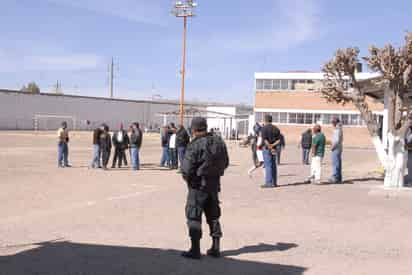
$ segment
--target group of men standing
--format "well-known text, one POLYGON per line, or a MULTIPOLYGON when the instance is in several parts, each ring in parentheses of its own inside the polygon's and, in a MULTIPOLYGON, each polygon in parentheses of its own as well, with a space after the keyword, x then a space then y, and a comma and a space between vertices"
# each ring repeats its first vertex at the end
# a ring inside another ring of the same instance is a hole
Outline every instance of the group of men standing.
MULTIPOLYGON (((277 181, 278 175, 277 171, 280 160, 281 152, 285 145, 285 139, 280 130, 272 122, 272 116, 266 114, 263 127, 257 123, 254 128, 256 140, 261 140, 260 145, 263 157, 260 165, 263 164, 265 169, 265 183, 260 187, 265 188, 272 188, 277 187, 277 181)), ((321 172, 322 162, 325 155, 326 145, 326 138, 320 125, 316 124, 312 129, 307 129, 302 135, 300 145, 302 149, 302 161, 304 165, 311 165, 310 175, 305 182, 310 183, 320 183, 321 179, 321 172)), ((332 176, 329 180, 330 183, 342 183, 342 165, 343 137, 342 124, 338 118, 333 118, 332 123, 334 130, 331 147, 332 161, 333 171, 332 176)), ((256 150, 252 148, 254 155, 254 160, 256 164, 256 150)))
POLYGON ((111 169, 116 167, 121 168, 123 164, 127 166, 128 165, 126 152, 129 148, 132 170, 140 170, 140 160, 139 153, 143 139, 143 134, 139 127, 139 123, 135 122, 129 127, 128 131, 124 130, 123 124, 121 124, 118 131, 114 132, 112 136, 110 134, 110 129, 105 123, 93 131, 93 156, 91 164, 91 168, 101 168, 107 171, 112 148, 114 146, 114 154, 111 169))
MULTIPOLYGON (((303 156, 302 160, 304 165, 311 165, 311 172, 310 177, 305 181, 308 183, 314 182, 315 183, 320 183, 321 179, 322 164, 326 149, 326 138, 320 125, 316 124, 313 129, 309 129, 302 134, 301 142, 300 144, 302 148, 303 156), (309 161, 309 155, 311 155, 311 161, 309 161)), ((332 168, 332 175, 328 183, 343 183, 342 174, 342 163, 343 141, 343 133, 342 124, 338 118, 332 118, 332 124, 334 129, 331 144, 332 168)))
POLYGON ((174 123, 170 123, 169 125, 165 126, 161 129, 161 138, 162 154, 160 162, 160 167, 167 167, 171 169, 178 169, 179 165, 182 166, 183 160, 185 155, 186 149, 190 141, 190 136, 188 132, 182 124, 176 127, 174 123))

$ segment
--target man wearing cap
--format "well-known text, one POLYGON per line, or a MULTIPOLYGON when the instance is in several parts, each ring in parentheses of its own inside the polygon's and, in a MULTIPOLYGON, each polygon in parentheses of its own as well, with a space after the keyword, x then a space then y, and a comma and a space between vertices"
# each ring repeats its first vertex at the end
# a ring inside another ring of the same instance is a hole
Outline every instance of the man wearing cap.
POLYGON ((186 212, 187 223, 191 240, 191 247, 189 251, 181 253, 183 257, 194 259, 201 259, 200 246, 200 240, 202 236, 202 214, 204 211, 210 231, 210 235, 213 241, 211 249, 207 250, 207 255, 214 257, 220 257, 220 239, 222 236, 222 232, 219 220, 221 213, 218 194, 220 191, 220 179, 224 174, 225 169, 229 166, 229 159, 226 146, 224 142, 220 137, 207 133, 207 124, 206 119, 198 117, 193 119, 191 127, 194 138, 189 144, 187 148, 182 167, 182 175, 188 186, 188 193, 185 212, 186 212))
POLYGON ((68 156, 69 152, 68 148, 69 138, 69 132, 67 128, 67 122, 63 121, 61 125, 61 128, 59 128, 57 133, 58 139, 58 166, 59 168, 70 167, 68 160, 68 156))

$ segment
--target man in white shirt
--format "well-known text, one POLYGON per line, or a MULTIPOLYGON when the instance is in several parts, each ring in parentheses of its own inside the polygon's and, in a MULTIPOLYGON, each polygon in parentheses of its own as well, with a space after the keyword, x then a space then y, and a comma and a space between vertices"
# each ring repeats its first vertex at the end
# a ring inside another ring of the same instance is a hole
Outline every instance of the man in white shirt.
POLYGON ((68 160, 68 155, 69 151, 68 150, 69 136, 69 132, 67 128, 67 122, 63 121, 61 125, 61 129, 60 127, 57 132, 58 140, 58 166, 59 168, 70 167, 68 160))
POLYGON ((125 151, 128 147, 130 142, 127 132, 123 129, 123 124, 121 124, 119 130, 114 135, 113 133, 112 142, 115 148, 114 156, 113 159, 112 168, 116 168, 116 163, 118 163, 118 168, 122 168, 122 163, 124 160, 124 163, 127 167, 127 161, 125 151))
POLYGON ((172 128, 172 134, 170 138, 169 145, 169 155, 171 159, 171 164, 170 168, 173 169, 178 169, 177 155, 176 140, 176 134, 177 130, 174 126, 174 128, 172 128))

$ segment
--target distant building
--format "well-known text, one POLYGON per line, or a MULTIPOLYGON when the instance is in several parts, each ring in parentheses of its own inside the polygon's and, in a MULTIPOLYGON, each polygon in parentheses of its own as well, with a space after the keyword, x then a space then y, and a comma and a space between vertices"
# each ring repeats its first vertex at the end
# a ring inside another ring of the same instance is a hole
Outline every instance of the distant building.
MULTIPOLYGON (((254 120, 258 122, 262 122, 266 114, 272 115, 274 123, 294 134, 293 139, 298 140, 301 131, 317 123, 322 124, 327 131, 331 124, 331 120, 335 117, 339 118, 346 129, 346 136, 356 136, 362 139, 361 143, 364 145, 369 143, 368 133, 365 124, 362 120, 359 112, 353 104, 347 104, 343 106, 339 104, 327 102, 320 92, 324 78, 324 73, 298 72, 290 72, 286 73, 255 73, 255 91, 254 120)), ((368 98, 369 106, 373 112, 376 120, 383 124, 384 108, 383 103, 372 98, 368 98)), ((357 73, 358 80, 364 80, 376 77, 376 74, 370 73, 357 73)))
MULTIPOLYGON (((50 93, 32 94, 9 90, 0 90, 0 130, 54 130, 58 128, 63 120, 67 121, 69 128, 79 130, 90 130, 104 122, 112 129, 117 129, 121 123, 128 125, 134 122, 139 122, 143 128, 151 130, 157 129, 165 124, 173 122, 177 125, 179 118, 179 102, 172 100, 136 100, 109 98, 68 95, 50 93), (170 114, 165 117, 164 113, 170 114)), ((226 128, 221 128, 222 133, 227 128, 227 132, 233 129, 237 130, 242 129, 246 134, 248 130, 243 127, 249 114, 253 113, 253 107, 215 103, 199 102, 186 102, 185 109, 200 109, 200 115, 208 116, 210 112, 216 110, 218 114, 209 115, 210 127, 216 127, 217 118, 226 123, 226 128)), ((188 126, 192 117, 188 117, 185 121, 188 126)))
MULTIPOLYGON (((275 123, 289 125, 311 125, 318 123, 326 125, 330 125, 332 117, 338 117, 342 121, 343 125, 354 127, 365 126, 364 122, 360 119, 360 114, 352 103, 344 106, 327 102, 320 93, 320 89, 324 78, 324 73, 310 73, 300 72, 298 73, 255 73, 255 106, 254 110, 257 121, 263 121, 264 114, 271 114, 275 123)), ((382 120, 383 112, 384 108, 382 103, 375 101, 371 98, 368 102, 377 120, 382 120)), ((373 77, 376 74, 366 73, 360 73, 356 76, 361 80, 373 77)))

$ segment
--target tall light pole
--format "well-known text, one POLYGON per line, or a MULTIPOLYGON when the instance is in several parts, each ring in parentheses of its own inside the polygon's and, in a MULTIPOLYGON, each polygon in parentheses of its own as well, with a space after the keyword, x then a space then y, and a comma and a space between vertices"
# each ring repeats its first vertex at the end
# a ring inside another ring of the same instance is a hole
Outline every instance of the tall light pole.
POLYGON ((181 84, 180 107, 179 111, 180 117, 180 124, 184 126, 184 111, 185 89, 185 85, 186 55, 187 21, 188 17, 195 17, 194 10, 198 5, 192 0, 187 0, 185 1, 177 1, 173 8, 172 12, 176 17, 185 19, 184 20, 183 43, 182 65, 181 72, 181 84))

